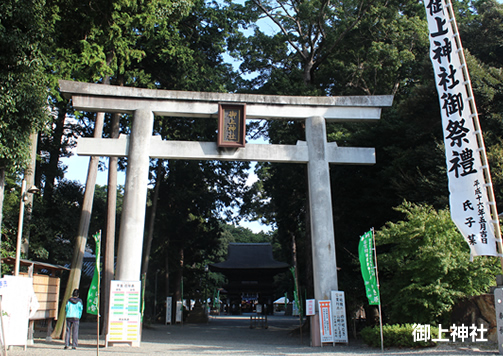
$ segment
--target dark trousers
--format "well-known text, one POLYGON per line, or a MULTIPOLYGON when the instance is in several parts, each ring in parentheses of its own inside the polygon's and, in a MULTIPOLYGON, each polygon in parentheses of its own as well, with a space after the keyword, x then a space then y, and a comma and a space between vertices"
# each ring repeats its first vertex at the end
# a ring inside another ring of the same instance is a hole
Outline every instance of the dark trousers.
POLYGON ((72 347, 76 348, 78 345, 79 322, 79 319, 76 319, 70 318, 66 320, 66 329, 65 342, 65 346, 70 346, 70 335, 72 338, 72 347))

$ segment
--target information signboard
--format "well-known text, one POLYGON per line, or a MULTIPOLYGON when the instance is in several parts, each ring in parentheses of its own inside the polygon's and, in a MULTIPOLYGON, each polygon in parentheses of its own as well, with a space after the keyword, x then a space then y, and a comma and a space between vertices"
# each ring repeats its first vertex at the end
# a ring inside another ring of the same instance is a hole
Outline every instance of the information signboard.
POLYGON ((33 316, 39 307, 39 303, 34 292, 33 285, 33 279, 24 277, 5 275, 0 281, 0 294, 2 297, 2 314, 1 322, 5 324, 0 326, 5 334, 2 337, 5 346, 24 346, 26 349, 28 330, 29 318, 33 316))
POLYGON ((331 311, 331 300, 318 300, 319 311, 320 317, 319 316, 320 328, 320 334, 321 344, 330 342, 333 343, 333 329, 331 311))
POLYGON ((332 307, 333 329, 334 343, 348 343, 347 324, 345 305, 345 296, 343 291, 331 291, 332 307))
POLYGON ((110 306, 109 313, 109 324, 107 338, 107 347, 109 343, 128 343, 136 347, 140 347, 141 316, 140 312, 141 300, 141 281, 117 281, 115 280, 111 282, 110 306))

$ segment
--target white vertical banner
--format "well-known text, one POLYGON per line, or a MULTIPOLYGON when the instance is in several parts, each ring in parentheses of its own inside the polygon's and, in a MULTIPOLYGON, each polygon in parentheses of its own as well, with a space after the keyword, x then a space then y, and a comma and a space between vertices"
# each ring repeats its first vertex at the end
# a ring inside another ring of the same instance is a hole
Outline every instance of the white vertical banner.
POLYGON ((450 196, 450 204, 451 218, 463 235, 470 248, 471 256, 487 255, 494 256, 498 255, 494 229, 484 173, 485 168, 482 163, 481 155, 485 155, 482 136, 479 128, 477 115, 467 68, 464 68, 464 56, 460 41, 455 38, 458 34, 455 19, 451 17, 444 1, 440 0, 428 0, 424 2, 427 15, 430 37, 430 55, 435 74, 435 80, 440 102, 450 196))
POLYGON ((334 343, 348 343, 347 324, 345 304, 345 296, 343 291, 331 291, 332 316, 333 320, 333 339, 334 343))
POLYGON ((176 305, 175 320, 176 323, 181 323, 182 321, 182 316, 183 306, 182 301, 176 301, 176 305))
POLYGON ((169 296, 167 297, 166 298, 166 324, 171 324, 172 318, 172 301, 173 297, 169 296))
POLYGON ((333 330, 331 310, 331 300, 319 300, 318 303, 319 311, 320 335, 321 343, 333 342, 333 330))

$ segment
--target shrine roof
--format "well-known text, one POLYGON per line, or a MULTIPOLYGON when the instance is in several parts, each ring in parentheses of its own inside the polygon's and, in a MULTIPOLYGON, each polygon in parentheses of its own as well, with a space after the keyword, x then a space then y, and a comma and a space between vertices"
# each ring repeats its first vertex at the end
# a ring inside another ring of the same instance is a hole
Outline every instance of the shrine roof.
MULTIPOLYGON (((51 275, 63 271, 69 271, 70 269, 66 267, 58 265, 24 259, 19 259, 19 266, 25 266, 29 268, 33 268, 35 274, 36 273, 47 274, 51 275)), ((2 263, 9 265, 15 265, 16 259, 12 257, 6 257, 2 259, 2 263)))
POLYGON ((220 272, 239 269, 243 270, 244 269, 250 270, 251 269, 272 270, 279 271, 288 269, 289 264, 277 261, 273 258, 272 249, 272 245, 269 243, 230 243, 228 247, 228 255, 227 260, 219 263, 209 265, 210 270, 216 272, 220 272))

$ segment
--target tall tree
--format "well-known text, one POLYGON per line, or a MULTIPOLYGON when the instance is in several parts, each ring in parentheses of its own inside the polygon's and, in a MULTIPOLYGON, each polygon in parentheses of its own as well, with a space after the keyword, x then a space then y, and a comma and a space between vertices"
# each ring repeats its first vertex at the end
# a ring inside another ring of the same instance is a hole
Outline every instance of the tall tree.
MULTIPOLYGON (((217 162, 195 162, 165 161, 162 177, 153 172, 159 192, 160 200, 152 196, 153 200, 158 202, 158 212, 150 212, 154 205, 148 209, 150 213, 156 217, 154 225, 151 256, 144 256, 150 270, 161 270, 166 278, 171 276, 171 289, 179 297, 181 293, 182 265, 186 266, 185 273, 199 274, 204 268, 203 259, 210 254, 218 239, 219 233, 219 218, 233 215, 226 205, 231 204, 235 205, 244 185, 244 176, 247 163, 217 162)), ((160 23, 153 37, 144 38, 143 47, 148 49, 148 54, 141 63, 140 69, 149 75, 158 88, 165 89, 220 92, 233 90, 237 77, 230 64, 224 62, 223 57, 227 37, 238 30, 239 14, 233 11, 232 6, 215 2, 195 1, 191 13, 182 20, 175 29, 171 23, 160 23), (166 36, 172 38, 170 42, 165 41, 166 36)), ((214 120, 193 120, 189 118, 164 118, 156 118, 154 131, 165 139, 215 141, 216 124, 214 120)), ((164 283, 168 294, 170 283, 167 279, 164 283)), ((190 283, 185 285, 185 290, 189 290, 190 283)), ((144 264, 144 273, 148 267, 144 264)))
POLYGON ((44 49, 47 47, 49 30, 46 23, 45 1, 33 0, 7 0, 0 4, 0 69, 0 229, 2 224, 2 209, 4 197, 5 177, 6 173, 18 173, 25 167, 30 158, 30 135, 44 128, 49 119, 46 102, 46 93, 47 79, 44 73, 45 57, 44 49))
MULTIPOLYGON (((267 17, 276 31, 265 33, 256 27, 254 35, 231 42, 232 53, 243 60, 240 68, 244 72, 257 74, 243 86, 242 90, 271 94, 312 95, 398 94, 401 87, 407 90, 408 76, 413 71, 415 54, 426 49, 427 37, 425 24, 418 20, 417 10, 424 11, 421 7, 410 2, 376 1, 334 3, 322 1, 268 1, 254 0, 246 3, 246 9, 254 11, 250 16, 254 21, 259 16, 267 17)), ((310 256, 309 214, 307 207, 306 175, 303 167, 274 164, 263 164, 260 176, 266 181, 259 183, 271 199, 266 203, 272 206, 270 217, 278 227, 278 234, 286 249, 290 249, 292 239, 307 253, 297 260, 303 271, 302 285, 309 284, 311 279, 310 256)), ((336 228, 338 259, 340 265, 346 265, 348 244, 347 225, 356 226, 354 217, 347 218, 351 211, 362 210, 355 203, 355 186, 367 187, 356 183, 355 174, 364 177, 366 168, 356 167, 332 167, 334 213, 336 228), (335 181, 340 177, 344 177, 346 182, 335 181)), ((298 140, 306 140, 302 123, 271 122, 266 126, 270 143, 294 143, 298 140)), ((349 125, 328 125, 329 139, 341 146, 360 146, 353 132, 365 131, 370 126, 363 124, 349 125)), ((373 142, 366 142, 361 146, 370 146, 373 142)))
POLYGON ((240 41, 235 45, 242 53, 249 52, 244 57, 243 70, 250 71, 258 70, 261 73, 273 72, 281 68, 275 67, 276 62, 282 63, 282 69, 288 69, 291 75, 297 72, 304 84, 311 85, 316 82, 315 75, 317 70, 341 44, 349 32, 357 27, 371 7, 373 0, 359 1, 348 1, 338 3, 322 0, 295 1, 285 0, 250 0, 245 3, 245 9, 250 14, 252 21, 256 21, 258 17, 265 16, 274 24, 277 33, 273 36, 264 35, 257 28, 255 34, 246 41, 240 41), (251 49, 256 46, 255 50, 251 49))
MULTIPOLYGON (((59 29, 68 29, 74 35, 72 41, 68 33, 62 32, 56 53, 65 55, 63 59, 55 60, 55 68, 62 69, 62 74, 68 72, 74 78, 84 78, 88 81, 99 81, 107 85, 112 80, 142 85, 149 84, 148 77, 137 70, 137 65, 146 55, 145 51, 141 46, 142 39, 151 36, 160 22, 170 21, 172 24, 190 8, 190 2, 178 2, 174 4, 168 0, 150 1, 146 2, 117 0, 112 2, 96 1, 93 6, 77 8, 71 3, 55 1, 61 14, 66 14, 70 16, 60 16, 59 29), (76 18, 80 20, 81 27, 72 26, 76 18), (68 58, 76 60, 77 65, 67 63, 68 58), (79 44, 75 46, 75 38, 80 38, 79 44)), ((82 258, 86 243, 92 204, 96 172, 98 167, 98 157, 91 157, 85 197, 79 232, 76 243, 75 253, 72 263, 72 274, 65 293, 65 300, 80 282, 80 271, 82 264, 82 258)), ((103 122, 96 120, 94 137, 101 138, 103 122)), ((58 321, 52 336, 58 337, 63 325, 58 321)), ((105 114, 101 113, 96 117, 103 118, 105 114)))

